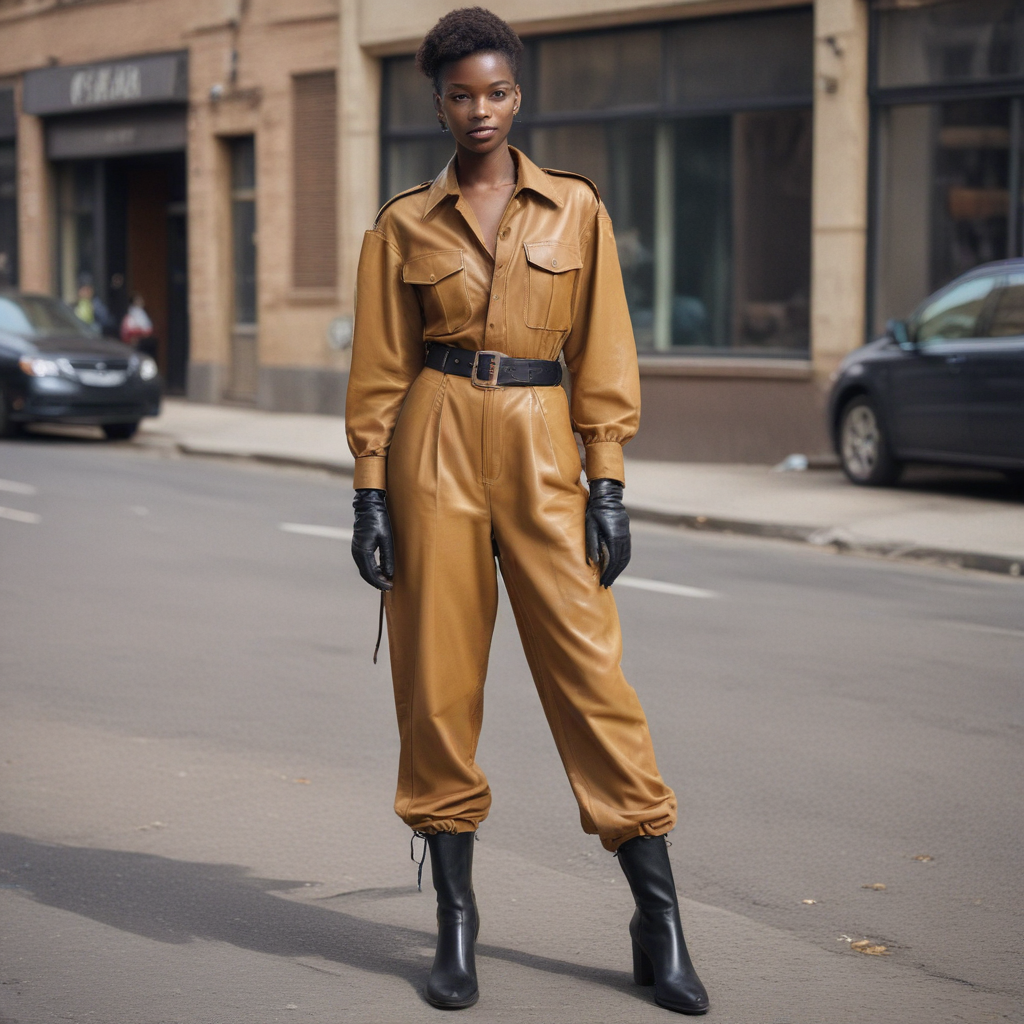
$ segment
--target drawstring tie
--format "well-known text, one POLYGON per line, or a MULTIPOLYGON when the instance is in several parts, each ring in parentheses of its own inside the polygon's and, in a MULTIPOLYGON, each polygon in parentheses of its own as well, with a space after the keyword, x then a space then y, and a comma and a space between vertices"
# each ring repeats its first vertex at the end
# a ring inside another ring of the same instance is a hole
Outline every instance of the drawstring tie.
POLYGON ((417 863, 414 847, 415 840, 418 838, 423 840, 422 854, 418 861, 417 886, 417 891, 422 892, 422 878, 423 868, 427 853, 427 833, 420 831, 414 830, 410 842, 410 859, 415 863, 417 863))
POLYGON ((373 655, 373 665, 377 663, 379 649, 381 644, 384 623, 385 605, 385 592, 381 590, 380 597, 378 632, 373 655))

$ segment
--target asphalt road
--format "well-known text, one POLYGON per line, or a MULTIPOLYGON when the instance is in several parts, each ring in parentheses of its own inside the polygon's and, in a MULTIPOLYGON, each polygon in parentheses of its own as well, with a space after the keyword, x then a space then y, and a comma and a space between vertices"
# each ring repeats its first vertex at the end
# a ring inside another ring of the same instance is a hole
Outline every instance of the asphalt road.
MULTIPOLYGON (((0 1024, 69 1020, 122 1024, 291 1021, 414 1022, 440 1019, 419 997, 432 954, 432 894, 417 894, 406 829, 391 812, 397 747, 387 662, 371 665, 377 606, 338 535, 350 522, 348 483, 312 473, 194 459, 77 439, 36 437, 0 447, 0 1024)), ((672 849, 690 947, 712 997, 711 1021, 763 1024, 1024 1020, 1024 790, 1024 582, 839 556, 778 542, 712 537, 637 525, 629 585, 615 587, 625 636, 624 666, 647 708, 662 771, 679 794, 682 812, 672 849), (852 944, 866 939, 884 955, 866 955, 852 944)), ((482 999, 465 1021, 640 1022, 670 1019, 629 976, 629 894, 615 861, 583 832, 523 659, 506 601, 495 632, 480 759, 492 782, 495 804, 477 849, 482 999)))

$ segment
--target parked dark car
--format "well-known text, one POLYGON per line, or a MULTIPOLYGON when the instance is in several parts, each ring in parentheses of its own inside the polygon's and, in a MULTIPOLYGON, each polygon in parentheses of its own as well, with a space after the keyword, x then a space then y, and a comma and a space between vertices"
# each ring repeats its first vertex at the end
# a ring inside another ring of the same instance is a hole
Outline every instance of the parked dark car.
POLYGON ((928 297, 907 321, 889 321, 886 334, 846 357, 838 370, 829 401, 829 425, 835 449, 848 479, 863 486, 895 483, 905 462, 927 462, 997 469, 1019 478, 1024 471, 1024 258, 982 265, 928 297))
POLYGON ((47 296, 0 291, 0 436, 12 434, 24 423, 43 422, 100 425, 108 439, 127 439, 134 435, 142 417, 159 415, 161 384, 155 360, 122 343, 105 338, 77 318, 65 304, 47 296))

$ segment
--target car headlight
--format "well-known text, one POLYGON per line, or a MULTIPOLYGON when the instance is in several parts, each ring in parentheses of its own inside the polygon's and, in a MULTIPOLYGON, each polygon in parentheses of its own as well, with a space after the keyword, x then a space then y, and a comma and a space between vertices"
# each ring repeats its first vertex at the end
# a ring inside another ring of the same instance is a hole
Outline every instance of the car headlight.
POLYGON ((29 376, 36 377, 47 377, 62 376, 61 367, 57 361, 38 357, 25 355, 20 358, 19 365, 22 371, 29 376))
POLYGON ((141 359, 139 366, 139 374, 142 380, 148 381, 154 379, 158 373, 158 368, 156 362, 148 356, 141 359))

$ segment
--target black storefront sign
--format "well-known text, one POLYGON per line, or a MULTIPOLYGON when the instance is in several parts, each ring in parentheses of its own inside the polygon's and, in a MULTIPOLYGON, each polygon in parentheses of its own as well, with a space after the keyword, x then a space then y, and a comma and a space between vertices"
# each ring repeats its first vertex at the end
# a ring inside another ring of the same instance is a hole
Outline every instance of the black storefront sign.
POLYGON ((22 101, 23 110, 27 113, 42 116, 89 112, 95 110, 164 104, 186 104, 188 100, 188 55, 186 51, 175 51, 89 64, 30 70, 25 74, 22 101))
POLYGON ((179 151, 186 149, 187 133, 186 112, 184 108, 144 108, 139 110, 113 111, 48 120, 46 126, 46 149, 48 158, 54 160, 124 156, 147 153, 159 153, 179 151))

